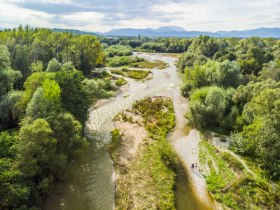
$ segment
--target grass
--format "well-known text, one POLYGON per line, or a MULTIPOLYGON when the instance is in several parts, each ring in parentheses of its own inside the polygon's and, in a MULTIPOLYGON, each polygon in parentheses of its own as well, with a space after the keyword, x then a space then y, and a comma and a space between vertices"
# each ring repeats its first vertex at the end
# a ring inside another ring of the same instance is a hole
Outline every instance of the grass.
POLYGON ((159 60, 155 61, 148 61, 143 58, 139 57, 129 56, 116 56, 107 59, 107 65, 111 67, 122 67, 126 66, 128 67, 139 68, 152 69, 154 68, 159 69, 163 69, 167 67, 167 63, 164 62, 159 60))
MULTIPOLYGON (((136 102, 133 106, 132 112, 142 116, 144 120, 144 125, 149 134, 149 138, 144 140, 137 152, 129 167, 122 167, 118 165, 118 161, 114 159, 116 170, 119 171, 117 183, 116 202, 116 209, 171 209, 175 209, 175 195, 174 190, 176 174, 175 169, 177 162, 177 158, 172 147, 166 138, 166 136, 172 129, 175 125, 175 116, 172 101, 161 98, 149 98, 136 102)), ((113 139, 111 148, 115 148, 116 143, 113 142, 120 142, 113 139)), ((122 113, 114 120, 119 120, 124 117, 122 113)), ((120 135, 111 134, 113 138, 120 135)))
POLYGON ((127 84, 128 82, 123 78, 118 78, 115 83, 117 86, 122 86, 127 84))
POLYGON ((113 129, 111 132, 111 141, 109 147, 109 151, 113 161, 116 161, 118 157, 118 153, 117 149, 119 148, 121 139, 121 134, 119 129, 113 129))
POLYGON ((145 60, 144 59, 139 57, 127 56, 117 56, 107 59, 107 65, 112 67, 116 67, 127 66, 133 63, 141 62, 145 60))
POLYGON ((167 66, 168 65, 164 62, 159 60, 150 62, 151 61, 144 60, 146 61, 142 61, 130 64, 130 67, 139 68, 154 69, 152 68, 161 69, 165 69, 167 66))
POLYGON ((146 78, 151 72, 152 71, 140 70, 130 70, 126 68, 121 69, 123 70, 111 70, 112 73, 120 75, 134 79, 138 80, 142 80, 146 78))
POLYGON ((278 187, 272 186, 268 180, 262 178, 259 174, 255 177, 247 171, 239 161, 229 153, 223 150, 218 149, 210 142, 206 140, 202 140, 199 145, 200 149, 199 160, 203 173, 206 178, 207 185, 209 190, 217 201, 233 209, 275 209, 279 208, 280 195, 278 187))

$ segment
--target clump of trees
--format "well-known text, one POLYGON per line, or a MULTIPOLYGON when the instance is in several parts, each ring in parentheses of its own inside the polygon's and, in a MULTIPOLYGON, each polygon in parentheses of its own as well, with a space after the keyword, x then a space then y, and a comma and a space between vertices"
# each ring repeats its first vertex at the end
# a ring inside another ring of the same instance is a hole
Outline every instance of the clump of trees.
POLYGON ((115 56, 117 57, 109 58, 107 61, 107 65, 113 67, 127 66, 128 65, 139 62, 144 61, 144 59, 139 57, 125 56, 115 56))
POLYGON ((155 52, 177 53, 181 53, 186 51, 190 45, 192 41, 191 39, 181 38, 156 38, 140 37, 140 36, 136 38, 130 37, 132 38, 125 37, 127 38, 106 38, 104 37, 100 38, 101 41, 105 47, 117 45, 127 46, 131 48, 136 51, 155 52))
POLYGON ((220 39, 201 36, 193 40, 187 51, 183 53, 178 63, 179 70, 184 73, 185 84, 182 89, 184 95, 190 96, 190 112, 188 116, 193 125, 201 129, 209 129, 228 134, 231 133, 231 148, 235 151, 253 158, 265 169, 270 177, 276 179, 280 179, 280 160, 279 151, 280 147, 279 118, 280 114, 279 109, 280 100, 279 89, 279 47, 279 40, 273 39, 263 39, 255 37, 246 39, 220 39))
POLYGON ((129 56, 133 54, 132 51, 131 47, 127 46, 119 45, 112 45, 105 49, 105 54, 106 52, 107 57, 122 56, 129 56))
POLYGON ((46 197, 52 190, 54 183, 64 178, 69 163, 86 149, 88 144, 83 135, 83 127, 87 119, 89 107, 99 98, 108 97, 113 87, 107 78, 93 78, 91 71, 96 67, 105 63, 104 54, 97 38, 87 35, 74 35, 67 33, 55 33, 46 29, 32 29, 28 27, 20 27, 16 29, 0 32, 0 80, 0 183, 0 209, 29 209, 33 207, 40 207, 46 197))
POLYGON ((7 30, 0 32, 0 44, 6 45, 10 54, 11 68, 20 71, 22 75, 21 80, 16 83, 16 88, 21 88, 24 82, 31 74, 34 70, 36 71, 46 69, 49 64, 49 60, 53 60, 50 64, 51 70, 54 70, 58 68, 58 62, 61 63, 71 62, 75 68, 83 72, 84 76, 89 76, 92 70, 99 66, 105 65, 105 55, 102 50, 101 44, 96 37, 89 35, 76 35, 69 33, 57 33, 47 29, 31 28, 28 26, 23 27, 19 26, 17 29, 7 30))

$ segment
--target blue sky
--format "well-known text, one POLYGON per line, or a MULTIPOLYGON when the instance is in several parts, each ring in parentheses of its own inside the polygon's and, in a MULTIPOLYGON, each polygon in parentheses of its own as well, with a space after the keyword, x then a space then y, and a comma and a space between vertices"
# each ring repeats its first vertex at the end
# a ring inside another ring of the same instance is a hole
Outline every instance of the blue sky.
POLYGON ((241 30, 262 27, 280 27, 280 0, 0 0, 0 27, 15 27, 21 24, 28 24, 32 26, 44 27, 55 28, 53 27, 66 28, 71 28, 90 31, 98 31, 102 32, 107 31, 113 28, 155 28, 170 25, 175 25, 183 28, 187 30, 214 31, 225 30, 241 30))

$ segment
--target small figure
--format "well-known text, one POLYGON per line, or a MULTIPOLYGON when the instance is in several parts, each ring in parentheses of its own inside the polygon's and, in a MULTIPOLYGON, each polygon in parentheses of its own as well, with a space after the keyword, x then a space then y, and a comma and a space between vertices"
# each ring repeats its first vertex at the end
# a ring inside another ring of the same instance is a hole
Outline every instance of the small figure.
POLYGON ((194 165, 193 162, 191 166, 192 170, 194 169, 194 165))
POLYGON ((195 169, 198 170, 198 164, 196 162, 195 167, 195 169))

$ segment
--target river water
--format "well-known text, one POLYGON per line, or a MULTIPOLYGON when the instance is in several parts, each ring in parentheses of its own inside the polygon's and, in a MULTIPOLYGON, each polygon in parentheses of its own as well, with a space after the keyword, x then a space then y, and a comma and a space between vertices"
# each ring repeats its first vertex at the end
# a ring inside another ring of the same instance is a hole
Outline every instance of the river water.
MULTIPOLYGON (((122 93, 109 100, 103 100, 97 103, 90 111, 90 116, 85 131, 91 143, 89 148, 85 154, 78 160, 74 162, 66 177, 65 181, 56 186, 52 195, 48 197, 44 205, 44 210, 110 210, 114 208, 115 182, 113 164, 108 152, 108 143, 110 140, 110 132, 113 127, 112 121, 114 116, 118 113, 130 107, 136 101, 148 96, 155 96, 160 95, 173 97, 176 116, 176 126, 174 134, 170 138, 176 149, 176 138, 187 134, 185 125, 186 123, 182 117, 187 107, 187 101, 180 95, 180 85, 181 81, 175 65, 177 58, 163 54, 137 53, 133 54, 144 58, 148 60, 162 60, 170 65, 164 70, 152 70, 153 76, 151 80, 143 82, 137 82, 128 78, 128 85, 122 88, 122 93)), ((201 201, 194 191, 193 187, 188 178, 188 172, 181 164, 178 169, 176 188, 177 209, 182 210, 192 210, 209 209, 203 200, 201 201)))

